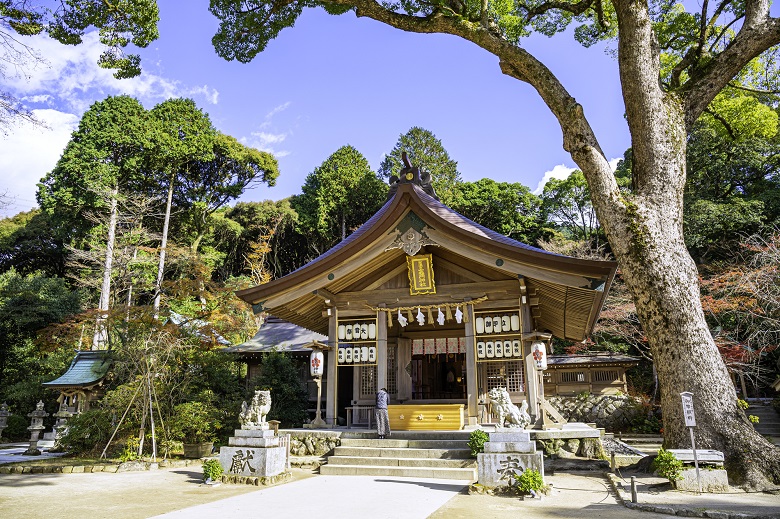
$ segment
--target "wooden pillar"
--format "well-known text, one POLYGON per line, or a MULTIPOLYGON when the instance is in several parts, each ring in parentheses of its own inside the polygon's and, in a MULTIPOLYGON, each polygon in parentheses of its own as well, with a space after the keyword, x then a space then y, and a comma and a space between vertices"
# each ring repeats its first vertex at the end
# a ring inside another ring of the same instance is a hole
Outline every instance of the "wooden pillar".
POLYGON ((387 313, 383 311, 378 311, 377 336, 377 390, 387 387, 387 366, 388 362, 387 341, 387 313))
MULTIPOLYGON (((529 407, 528 411, 533 423, 537 421, 541 416, 539 409, 539 389, 538 376, 531 350, 531 341, 523 340, 523 351, 525 374, 525 381, 526 397, 529 407)), ((530 306, 521 299, 520 311, 521 319, 521 329, 524 334, 532 332, 533 328, 530 306)))
POLYGON ((406 401, 411 400, 412 394, 412 382, 411 375, 406 370, 406 366, 412 361, 411 342, 408 338, 398 338, 396 355, 398 367, 397 378, 397 390, 398 388, 397 399, 400 401, 406 401))
POLYGON ((467 406, 468 418, 467 425, 472 426, 478 424, 478 403, 477 372, 475 342, 473 322, 474 324, 474 314, 473 305, 466 303, 465 308, 468 318, 468 322, 464 323, 466 348, 467 386, 467 406))
POLYGON ((330 426, 336 426, 336 413, 338 377, 337 361, 338 347, 337 324, 338 310, 333 306, 330 311, 328 335, 329 337, 328 344, 330 348, 328 351, 327 368, 326 403, 326 423, 330 426))

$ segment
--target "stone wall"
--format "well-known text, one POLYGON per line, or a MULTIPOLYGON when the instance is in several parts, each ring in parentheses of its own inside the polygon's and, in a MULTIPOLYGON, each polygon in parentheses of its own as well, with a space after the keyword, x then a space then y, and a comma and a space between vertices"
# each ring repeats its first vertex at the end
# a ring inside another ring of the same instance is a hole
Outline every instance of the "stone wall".
POLYGON ((308 434, 296 435, 291 436, 290 447, 290 452, 292 456, 304 457, 311 456, 323 456, 328 454, 336 447, 341 445, 341 440, 338 436, 308 434))
POLYGON ((594 423, 608 431, 624 431, 629 430, 634 422, 643 416, 643 411, 640 399, 626 395, 585 395, 568 397, 564 396, 556 396, 548 397, 547 401, 552 405, 570 422, 594 423))

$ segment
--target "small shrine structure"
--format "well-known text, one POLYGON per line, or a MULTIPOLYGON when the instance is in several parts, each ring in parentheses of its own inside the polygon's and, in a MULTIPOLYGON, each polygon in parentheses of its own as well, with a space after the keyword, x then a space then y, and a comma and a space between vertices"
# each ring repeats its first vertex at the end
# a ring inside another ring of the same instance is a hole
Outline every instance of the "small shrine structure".
POLYGON ((387 202, 366 223, 333 248, 292 273, 262 285, 236 292, 257 313, 262 312, 324 336, 328 348, 325 356, 326 402, 325 422, 333 427, 352 410, 373 405, 377 388, 387 387, 396 416, 391 411, 391 426, 395 429, 433 430, 474 426, 484 411, 490 389, 506 387, 513 402, 527 401, 532 419, 539 425, 543 417, 544 381, 533 356, 534 347, 538 356, 540 341, 549 346, 551 336, 580 342, 592 332, 615 273, 617 263, 573 258, 538 249, 481 226, 439 202, 430 183, 430 175, 407 163, 399 177, 392 177, 387 202))
POLYGON ((57 379, 41 384, 45 387, 59 391, 58 403, 71 413, 80 413, 89 409, 91 403, 100 399, 102 395, 102 388, 103 380, 108 372, 111 364, 109 356, 110 352, 106 350, 79 350, 76 354, 67 371, 57 379))

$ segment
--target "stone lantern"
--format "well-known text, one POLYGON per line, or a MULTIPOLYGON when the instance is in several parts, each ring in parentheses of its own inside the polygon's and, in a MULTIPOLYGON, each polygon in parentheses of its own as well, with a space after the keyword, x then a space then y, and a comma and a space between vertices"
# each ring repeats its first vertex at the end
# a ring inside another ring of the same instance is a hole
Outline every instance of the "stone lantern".
POLYGON ((0 438, 1 438, 4 430, 7 426, 7 422, 8 418, 11 414, 9 411, 9 406, 5 402, 0 405, 0 438))
POLYGON ((39 400, 35 410, 28 414, 27 416, 31 418, 31 424, 27 429, 31 431, 30 446, 23 454, 26 455, 39 455, 42 453, 38 448, 38 444, 40 433, 44 430, 43 419, 49 415, 44 409, 44 403, 39 400))
POLYGON ((57 419, 53 427, 55 434, 55 441, 59 441, 62 436, 67 432, 68 427, 66 422, 75 414, 68 410, 68 405, 64 402, 62 402, 58 411, 52 415, 57 419))

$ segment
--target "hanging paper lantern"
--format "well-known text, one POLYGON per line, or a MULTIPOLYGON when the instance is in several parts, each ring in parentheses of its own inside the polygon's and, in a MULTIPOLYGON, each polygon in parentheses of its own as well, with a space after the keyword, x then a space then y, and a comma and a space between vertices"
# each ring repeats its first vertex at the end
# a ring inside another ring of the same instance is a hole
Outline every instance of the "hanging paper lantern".
POLYGON ((338 348, 338 364, 342 364, 346 362, 346 352, 348 348, 338 348))
POLYGON ((485 331, 484 323, 485 325, 485 319, 482 317, 477 317, 475 320, 475 325, 476 333, 479 334, 483 334, 485 331))
POLYGON ((368 338, 372 340, 376 338, 376 324, 371 322, 368 326, 368 338))
POLYGON ((519 331, 520 327, 520 322, 519 315, 515 314, 512 314, 510 318, 510 325, 511 331, 519 331))
POLYGON ((322 351, 318 350, 314 350, 310 355, 310 373, 312 377, 321 377, 324 372, 324 356, 322 351))
POLYGON ((531 349, 535 365, 538 370, 547 370, 547 365, 546 346, 544 342, 540 341, 534 341, 531 346, 531 349))

